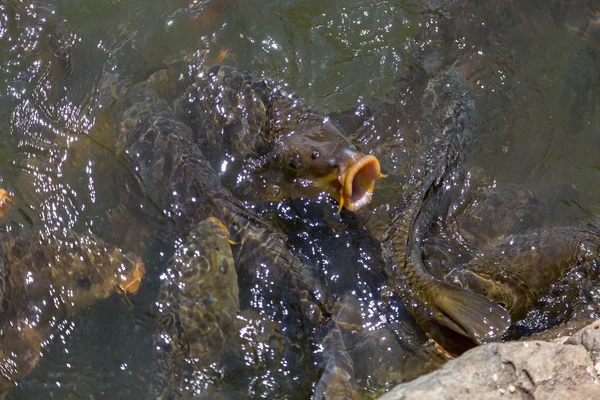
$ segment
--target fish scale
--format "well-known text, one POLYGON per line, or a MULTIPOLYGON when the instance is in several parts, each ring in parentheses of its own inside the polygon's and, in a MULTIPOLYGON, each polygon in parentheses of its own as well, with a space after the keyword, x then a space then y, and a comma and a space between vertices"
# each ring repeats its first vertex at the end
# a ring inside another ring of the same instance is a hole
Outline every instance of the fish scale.
POLYGON ((4 233, 0 234, 0 259, 3 269, 0 279, 2 288, 2 311, 0 319, 2 334, 0 338, 0 399, 13 387, 17 381, 29 374, 39 361, 43 342, 49 341, 56 329, 55 322, 74 315, 116 291, 122 293, 136 293, 145 270, 140 260, 127 257, 117 248, 107 246, 98 238, 92 235, 84 236, 70 231, 62 237, 56 237, 47 233, 28 232, 12 238, 4 233))
POLYGON ((454 282, 468 289, 486 296, 495 301, 504 304, 515 320, 523 319, 534 306, 536 301, 548 293, 551 287, 571 271, 580 265, 597 260, 600 253, 600 231, 598 227, 599 219, 583 224, 539 229, 508 236, 503 240, 479 250, 469 263, 450 272, 446 278, 449 282, 454 282))
MULTIPOLYGON (((261 218, 246 209, 221 183, 218 175, 206 160, 198 147, 192 143, 193 133, 190 128, 176 118, 173 111, 164 100, 153 100, 148 104, 141 106, 133 105, 134 112, 124 111, 119 125, 119 136, 118 142, 119 156, 135 174, 141 191, 163 215, 159 221, 169 220, 175 235, 187 237, 189 232, 201 230, 202 221, 208 218, 217 218, 226 228, 233 245, 233 257, 239 280, 244 286, 239 295, 240 308, 256 308, 267 317, 281 322, 290 321, 287 337, 303 337, 311 334, 329 315, 329 308, 332 302, 329 293, 316 282, 311 267, 300 262, 289 250, 284 236, 261 218), (136 110, 144 110, 140 115, 136 110)), ((213 342, 214 351, 222 345, 222 329, 214 313, 204 321, 197 321, 198 326, 206 328, 214 327, 206 337, 196 335, 188 347, 197 349, 213 342)), ((188 365, 180 361, 167 364, 175 367, 168 374, 183 376, 177 366, 188 365)), ((344 347, 335 337, 323 343, 325 347, 344 347)), ((175 321, 166 323, 167 328, 178 325, 175 321)), ((189 319, 180 319, 179 325, 188 323, 189 319)), ((214 354, 209 360, 216 362, 217 358, 214 354)), ((185 302, 179 306, 187 310, 185 302)), ((129 204, 137 203, 130 199, 129 204)), ((183 386, 184 382, 176 380, 183 386)))
POLYGON ((160 360, 162 372, 159 376, 166 381, 161 383, 161 390, 176 390, 183 380, 192 375, 195 368, 205 373, 209 382, 215 373, 208 367, 218 362, 223 353, 226 340, 235 334, 235 320, 239 307, 238 283, 228 234, 217 219, 209 218, 199 223, 190 233, 185 241, 178 246, 162 284, 157 303, 159 311, 158 320, 170 338, 170 353, 163 352, 160 360), (175 370, 179 374, 171 374, 175 370))
POLYGON ((465 81, 456 68, 451 67, 431 79, 425 89, 421 106, 425 114, 422 119, 428 121, 424 129, 430 131, 433 136, 424 141, 425 149, 424 156, 418 161, 419 165, 415 168, 416 174, 411 178, 404 206, 393 218, 391 225, 382 239, 386 261, 386 271, 391 285, 401 297, 422 328, 437 342, 452 354, 459 354, 483 341, 499 337, 510 326, 510 317, 505 309, 484 297, 433 277, 424 265, 421 248, 424 234, 431 228, 434 215, 444 193, 444 185, 461 166, 463 159, 473 140, 475 122, 472 114, 474 105, 465 81), (440 127, 446 127, 440 132, 440 127))

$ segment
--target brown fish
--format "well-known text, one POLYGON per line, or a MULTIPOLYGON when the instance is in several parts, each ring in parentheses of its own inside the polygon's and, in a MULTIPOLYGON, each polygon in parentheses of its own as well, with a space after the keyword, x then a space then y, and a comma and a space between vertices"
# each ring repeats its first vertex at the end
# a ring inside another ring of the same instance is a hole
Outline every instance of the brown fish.
POLYGON ((449 353, 458 354, 484 341, 499 338, 511 324, 507 310, 485 297, 434 277, 424 264, 421 247, 425 233, 430 229, 438 206, 452 175, 459 170, 473 136, 475 120, 472 93, 457 68, 450 68, 429 81, 425 89, 421 106, 432 136, 424 143, 425 153, 415 168, 414 176, 410 178, 403 204, 392 219, 390 227, 383 237, 386 271, 390 284, 403 299, 407 307, 424 330, 449 353))
MULTIPOLYGON (((386 176, 381 173, 379 162, 375 156, 362 154, 347 140, 337 125, 326 118, 312 114, 291 122, 287 117, 275 130, 277 134, 273 148, 266 157, 276 162, 270 162, 266 171, 269 184, 278 185, 278 198, 301 195, 315 197, 324 192, 338 201, 340 212, 343 207, 351 211, 358 210, 371 202, 376 180, 386 176)), ((280 111, 276 108, 275 115, 292 115, 297 110, 293 110, 288 113, 280 111)), ((276 102, 276 107, 281 105, 286 106, 287 101, 276 102)))
POLYGON ((509 236, 502 241, 481 251, 464 268, 452 271, 445 279, 484 296, 508 308, 512 318, 516 320, 523 318, 538 299, 545 295, 553 284, 558 282, 568 272, 582 263, 588 262, 598 258, 600 251, 600 229, 595 225, 590 224, 578 226, 560 227, 536 230, 517 235, 509 236))
POLYGON ((42 351, 42 344, 48 340, 56 321, 73 315, 115 292, 124 293, 136 293, 145 272, 144 265, 139 258, 126 256, 118 249, 105 246, 101 240, 93 236, 80 236, 70 231, 64 238, 57 238, 45 233, 29 232, 10 239, 4 234, 0 234, 0 260, 3 266, 3 271, 0 277, 0 293, 3 305, 0 320, 0 328, 3 334, 0 340, 0 398, 37 365, 42 351))
POLYGON ((156 97, 173 104, 176 116, 192 128, 195 134, 195 142, 211 156, 211 161, 221 163, 221 159, 213 160, 216 154, 231 156, 244 164, 250 172, 252 183, 247 191, 250 198, 265 199, 265 194, 273 200, 299 196, 312 197, 325 193, 339 202, 341 208, 356 211, 371 202, 376 181, 384 176, 381 171, 379 162, 375 156, 361 153, 346 137, 338 125, 305 104, 303 100, 267 84, 262 78, 249 73, 218 65, 208 69, 200 67, 192 62, 175 62, 151 75, 147 82, 150 89, 156 91, 156 97), (256 197, 254 191, 260 191, 256 197))
POLYGON ((210 365, 218 363, 223 353, 226 340, 236 333, 235 321, 239 308, 239 294, 237 276, 228 232, 223 223, 213 216, 198 223, 188 236, 187 240, 178 247, 163 280, 158 300, 158 320, 167 335, 159 340, 168 340, 170 352, 163 354, 163 389, 178 392, 185 386, 184 381, 195 373, 207 373, 206 381, 210 382, 210 365))

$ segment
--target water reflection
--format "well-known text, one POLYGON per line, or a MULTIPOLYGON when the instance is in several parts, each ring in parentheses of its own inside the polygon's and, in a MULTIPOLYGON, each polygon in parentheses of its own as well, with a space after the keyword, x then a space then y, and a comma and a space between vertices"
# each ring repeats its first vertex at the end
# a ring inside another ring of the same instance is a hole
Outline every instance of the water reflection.
MULTIPOLYGON (((484 170, 483 186, 501 186, 556 181, 577 187, 578 196, 567 196, 541 224, 567 223, 598 212, 597 114, 598 72, 597 11, 592 2, 502 2, 494 7, 485 2, 471 2, 457 8, 452 2, 389 1, 287 2, 259 0, 250 3, 234 1, 90 1, 43 3, 9 0, 0 3, 0 148, 1 184, 15 200, 5 229, 12 235, 38 230, 64 237, 70 230, 97 234, 123 248, 143 252, 148 274, 137 297, 107 299, 75 316, 53 319, 38 368, 10 395, 17 399, 54 395, 62 398, 147 396, 154 372, 153 339, 157 334, 154 305, 159 289, 159 279, 176 247, 155 230, 142 248, 138 243, 147 233, 117 213, 112 222, 105 213, 119 209, 123 192, 134 193, 141 209, 154 206, 140 196, 135 178, 117 161, 112 147, 114 115, 101 113, 104 107, 119 96, 119 83, 140 81, 161 64, 192 54, 255 71, 275 86, 297 94, 322 113, 330 113, 361 151, 376 155, 391 177, 381 182, 374 199, 376 216, 340 214, 326 196, 311 202, 297 199, 274 204, 253 204, 254 209, 285 231, 295 254, 314 267, 313 274, 334 296, 340 323, 351 327, 341 332, 361 388, 375 393, 391 384, 417 376, 443 362, 397 298, 391 295, 382 275, 378 244, 363 231, 364 219, 380 218, 383 227, 397 203, 399 190, 409 179, 423 139, 422 116, 416 108, 418 92, 410 83, 416 64, 430 77, 457 60, 463 74, 476 91, 479 120, 478 146, 468 164, 484 170), (128 229, 115 228, 115 218, 128 229)), ((287 397, 307 398, 316 382, 318 368, 309 348, 290 343, 285 324, 247 308, 236 317, 243 327, 230 344, 221 396, 287 397)), ((514 327, 514 336, 540 331, 555 324, 565 312, 578 316, 597 316, 598 293, 596 265, 585 265, 538 303, 534 312, 514 327)), ((241 194, 255 168, 230 151, 214 157, 224 181, 241 194)), ((253 304, 258 309, 267 307, 261 296, 268 289, 258 286, 253 304)), ((220 125, 205 134, 221 135, 220 125)))

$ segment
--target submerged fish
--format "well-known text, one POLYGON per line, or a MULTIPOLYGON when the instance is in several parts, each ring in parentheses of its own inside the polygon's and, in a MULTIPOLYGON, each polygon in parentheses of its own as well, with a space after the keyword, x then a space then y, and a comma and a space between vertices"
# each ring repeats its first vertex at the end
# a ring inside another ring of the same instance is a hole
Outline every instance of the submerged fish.
POLYGON ((482 250, 464 267, 450 272, 446 279, 476 293, 483 295, 507 308, 514 320, 522 319, 533 307, 535 302, 547 293, 553 284, 557 283, 565 274, 583 263, 597 260, 600 252, 600 229, 595 223, 587 225, 542 229, 508 237, 501 241, 482 250))
MULTIPOLYGON (((199 147, 193 143, 194 132, 177 118, 165 100, 153 98, 153 94, 141 85, 140 97, 136 95, 138 87, 132 87, 130 95, 120 100, 126 109, 119 113, 118 138, 115 144, 120 158, 135 174, 141 195, 149 199, 153 207, 140 208, 140 199, 129 192, 124 194, 132 198, 125 204, 136 214, 143 213, 152 230, 167 224, 171 237, 189 238, 188 243, 202 249, 201 237, 191 238, 190 232, 203 231, 206 218, 216 218, 223 224, 233 242, 232 254, 238 281, 243 284, 238 291, 240 308, 254 308, 265 318, 269 318, 285 325, 285 335, 292 340, 296 349, 303 346, 297 342, 323 323, 328 314, 329 294, 313 276, 312 267, 303 263, 292 254, 283 234, 273 228, 270 223, 246 208, 231 192, 221 184, 221 179, 205 158, 199 147)), ((192 336, 178 335, 178 328, 172 331, 176 336, 167 338, 168 343, 179 342, 164 347, 165 352, 180 348, 190 351, 205 362, 214 364, 221 352, 221 333, 226 339, 229 318, 237 307, 233 286, 236 280, 230 274, 199 278, 189 272, 204 267, 220 268, 222 260, 228 260, 227 249, 210 247, 209 255, 216 258, 204 262, 200 254, 186 253, 182 261, 191 265, 179 265, 177 260, 173 261, 184 274, 175 277, 186 280, 179 285, 199 286, 195 289, 181 291, 180 286, 168 286, 178 293, 169 299, 183 302, 173 307, 179 312, 192 336), (204 326, 213 330, 205 336, 211 343, 202 343, 205 335, 199 335, 204 326), (224 320, 210 322, 219 313, 223 313, 224 320), (220 299, 222 305, 213 309, 212 305, 220 299), (192 347, 187 341, 191 336, 195 340, 192 347), (213 285, 224 285, 218 292, 213 285), (195 317, 207 318, 206 324, 195 317)), ((306 389, 306 380, 298 379, 298 372, 293 380, 284 383, 300 390, 306 389)), ((184 380, 181 389, 192 395, 197 387, 184 380)), ((208 245, 226 246, 222 236, 220 240, 206 238, 208 245)), ((273 391, 281 390, 279 380, 267 389, 273 391)), ((180 372, 176 368, 162 373, 175 376, 180 372)), ((231 379, 236 381, 237 376, 223 376, 224 380, 231 379)), ((311 357, 303 357, 297 362, 308 362, 311 357)))
POLYGON ((518 185, 512 183, 499 187, 485 183, 475 167, 473 171, 469 171, 467 181, 458 186, 462 195, 448 207, 449 213, 445 208, 438 218, 439 224, 426 240, 425 257, 432 268, 437 269, 436 274, 443 276, 458 265, 467 264, 479 250, 501 241, 509 235, 523 233, 542 226, 548 217, 552 218, 560 204, 578 196, 577 190, 569 185, 562 184, 540 185, 518 185))
POLYGON ((323 335, 318 341, 321 345, 323 350, 320 356, 322 367, 322 374, 315 388, 314 400, 355 399, 361 398, 358 392, 358 385, 355 378, 354 364, 348 352, 343 336, 343 331, 361 332, 362 328, 362 317, 360 313, 360 305, 352 296, 344 296, 336 302, 332 317, 316 336, 323 335))
POLYGON ((458 171, 473 138, 475 126, 474 103, 471 90, 457 68, 451 67, 431 79, 424 91, 421 103, 423 117, 432 136, 424 144, 424 154, 416 163, 414 174, 407 185, 404 203, 395 214, 390 227, 383 237, 386 271, 391 285, 402 297, 406 305, 421 326, 433 339, 452 354, 459 354, 481 342, 499 337, 511 324, 507 310, 483 296, 435 278, 425 266, 421 249, 424 236, 429 230, 447 185, 451 186, 452 176, 458 171))
POLYGON ((321 355, 323 359, 323 373, 315 388, 314 400, 353 400, 360 399, 354 375, 353 363, 347 352, 340 327, 331 319, 323 329, 327 331, 325 337, 319 340, 324 349, 321 355))
POLYGON ((119 249, 105 246, 101 240, 93 236, 80 236, 70 231, 65 237, 59 238, 44 233, 30 232, 14 237, 0 234, 0 260, 1 264, 0 287, 2 310, 0 321, 1 336, 0 341, 0 397, 2 397, 36 366, 43 350, 43 343, 48 341, 58 322, 115 293, 136 293, 146 269, 140 259, 123 255, 119 249))
POLYGON ((165 381, 163 385, 165 390, 178 391, 185 386, 184 382, 186 378, 190 387, 195 381, 205 385, 213 379, 214 371, 210 369, 218 364, 224 350, 225 341, 236 333, 235 325, 236 315, 239 310, 239 292, 236 272, 228 233, 222 222, 214 218, 208 218, 201 222, 189 233, 186 241, 178 246, 162 283, 157 303, 158 309, 158 321, 167 333, 158 340, 169 346, 171 350, 161 359, 164 372, 161 376, 165 381), (204 374, 204 380, 190 377, 195 374, 204 374))
POLYGON ((191 62, 175 62, 156 72, 148 80, 148 85, 162 98, 173 104, 176 116, 192 128, 195 142, 216 162, 222 164, 224 160, 239 159, 249 169, 252 182, 246 192, 252 199, 253 191, 260 191, 260 201, 267 196, 272 200, 301 196, 314 197, 324 192, 339 202, 339 209, 358 210, 371 202, 376 180, 384 176, 381 171, 379 162, 375 156, 363 154, 349 142, 337 124, 313 110, 300 99, 268 84, 259 77, 224 66, 214 66, 209 69, 200 67, 191 62), (229 158, 220 159, 226 152, 229 158))

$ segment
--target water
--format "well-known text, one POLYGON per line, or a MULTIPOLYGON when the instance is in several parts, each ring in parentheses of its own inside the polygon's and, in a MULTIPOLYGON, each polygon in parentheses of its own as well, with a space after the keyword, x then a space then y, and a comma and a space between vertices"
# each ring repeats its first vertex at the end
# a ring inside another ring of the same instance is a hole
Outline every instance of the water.
MULTIPOLYGON (((38 2, 6 0, 0 3, 0 182, 17 200, 6 228, 11 232, 42 228, 56 233, 69 229, 110 237, 112 229, 106 213, 118 206, 118 188, 133 182, 111 151, 92 139, 108 130, 102 119, 93 120, 98 102, 94 91, 103 73, 111 72, 119 79, 139 80, 160 63, 202 50, 209 63, 219 61, 225 53, 224 63, 252 71, 298 95, 323 114, 403 99, 412 100, 403 82, 422 58, 431 75, 441 67, 431 55, 436 50, 458 63, 477 94, 480 135, 469 164, 483 170, 488 184, 559 182, 575 186, 579 194, 562 202, 545 224, 567 223, 598 213, 600 208, 598 183, 599 73, 598 9, 589 2, 534 1, 493 4, 469 2, 462 7, 444 1, 250 1, 220 0, 204 1, 106 0, 38 2)), ((153 372, 153 341, 158 329, 153 316, 160 275, 169 259, 170 246, 152 240, 143 253, 148 273, 139 294, 127 298, 114 296, 67 320, 45 348, 39 366, 11 392, 9 398, 124 398, 134 395, 146 399, 153 372)), ((397 300, 382 301, 379 249, 352 221, 337 222, 336 229, 309 230, 302 218, 290 240, 299 254, 317 266, 337 296, 353 291, 362 303, 364 317, 373 331, 388 325, 401 346, 413 352, 425 341, 421 333, 404 336, 397 324, 411 320, 397 300)), ((391 177, 375 195, 374 205, 385 207, 397 198, 394 184, 406 178, 401 137, 410 142, 412 134, 400 117, 388 130, 381 127, 364 137, 351 137, 363 151, 376 154, 391 177)), ((420 366, 394 366, 388 375, 367 370, 360 384, 376 391, 395 378, 398 382, 418 374, 420 366), (413 370, 398 377, 392 372, 413 370)), ((298 203, 288 214, 315 216, 318 212, 298 203)), ((587 292, 594 303, 598 301, 598 288, 587 292)))

